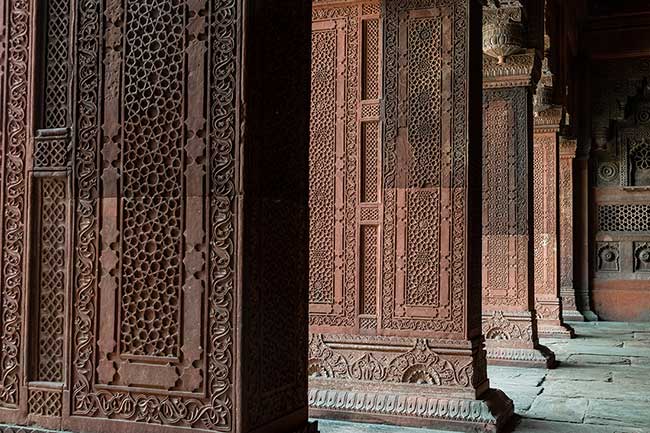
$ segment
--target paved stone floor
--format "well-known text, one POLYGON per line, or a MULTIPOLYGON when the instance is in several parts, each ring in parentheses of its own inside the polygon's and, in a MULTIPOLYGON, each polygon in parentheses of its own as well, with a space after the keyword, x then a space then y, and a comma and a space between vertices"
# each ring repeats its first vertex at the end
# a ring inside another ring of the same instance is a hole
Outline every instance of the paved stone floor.
MULTIPOLYGON (((515 403, 515 410, 518 416, 514 428, 514 433, 650 433, 650 323, 630 323, 592 322, 588 323, 572 323, 577 335, 574 340, 541 340, 544 344, 554 351, 561 365, 555 370, 490 367, 489 371, 492 387, 501 388, 515 403)), ((320 433, 439 433, 435 430, 402 428, 319 420, 320 433)))

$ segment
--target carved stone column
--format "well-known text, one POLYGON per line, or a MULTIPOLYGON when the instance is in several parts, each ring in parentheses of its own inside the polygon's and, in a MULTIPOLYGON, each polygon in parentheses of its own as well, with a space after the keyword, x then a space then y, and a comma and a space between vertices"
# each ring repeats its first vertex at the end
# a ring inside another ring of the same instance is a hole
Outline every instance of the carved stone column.
MULTIPOLYGON (((554 368, 555 356, 549 349, 538 344, 537 323, 534 311, 532 206, 532 119, 533 115, 532 92, 539 76, 540 62, 535 50, 519 49, 520 53, 495 59, 493 53, 496 44, 492 43, 487 50, 484 37, 483 92, 483 249, 483 330, 486 340, 488 362, 496 364, 554 368)), ((484 10, 484 33, 508 33, 514 24, 521 26, 521 7, 499 8, 492 6, 484 10)))
POLYGON ((590 234, 590 186, 592 171, 590 167, 590 159, 588 155, 581 155, 579 149, 574 164, 575 205, 574 209, 576 225, 574 227, 575 244, 574 259, 575 263, 574 270, 574 284, 576 292, 576 300, 579 310, 588 321, 600 321, 598 315, 592 310, 590 277, 591 273, 590 263, 592 259, 591 254, 592 248, 590 234))
POLYGON ((310 1, 294 0, 280 6, 273 0, 189 0, 167 1, 113 0, 7 0, 0 7, 0 89, 1 207, 0 340, 0 431, 39 431, 43 428, 89 433, 110 431, 157 432, 303 433, 314 429, 308 422, 306 357, 308 342, 308 198, 310 1))
POLYGON ((559 293, 559 259, 558 248, 559 244, 558 209, 558 175, 559 163, 558 152, 559 148, 558 137, 563 115, 563 108, 553 106, 537 113, 534 120, 534 162, 533 166, 534 182, 534 250, 535 308, 537 313, 539 333, 540 337, 571 338, 574 331, 563 323, 559 293))
POLYGON ((576 294, 573 282, 574 262, 573 245, 574 239, 573 226, 574 222, 573 179, 573 166, 577 145, 576 140, 562 137, 560 141, 559 154, 560 159, 559 172, 559 212, 560 246, 559 250, 560 260, 560 294, 562 305, 562 319, 569 321, 584 321, 585 317, 577 310, 576 294))
MULTIPOLYGON (((352 193, 333 200, 318 184, 312 186, 312 207, 327 198, 333 204, 311 221, 322 225, 323 214, 334 219, 328 223, 343 234, 328 237, 343 246, 330 256, 312 255, 311 273, 310 412, 313 416, 496 432, 512 414, 512 402, 501 392, 489 388, 481 327, 480 247, 481 229, 481 4, 475 0, 386 0, 383 12, 383 84, 384 132, 379 195, 368 200, 362 192, 360 202, 354 188, 357 153, 328 160, 331 176, 321 181, 341 186, 340 179, 346 176, 352 193), (378 263, 356 275, 355 258, 360 245, 367 264, 378 263), (356 212, 365 216, 359 233, 354 225, 356 212), (376 225, 382 224, 379 243, 371 236, 376 225), (365 245, 375 248, 369 255, 365 245)), ((318 106, 312 113, 318 121, 313 130, 327 132, 320 124, 343 113, 347 104, 330 104, 329 119, 320 110, 327 101, 321 92, 357 78, 356 67, 350 56, 356 56, 363 28, 348 35, 354 45, 346 61, 323 61, 332 52, 316 51, 319 64, 311 79, 319 83, 318 106), (337 70, 341 62, 355 73, 337 70), (337 78, 323 81, 324 73, 337 78)), ((336 48, 336 33, 356 29, 357 19, 349 21, 338 7, 335 13, 314 12, 320 19, 315 23, 314 48, 322 47, 330 36, 336 48), (336 24, 326 22, 343 14, 336 24)), ((327 154, 336 155, 355 143, 349 134, 345 146, 334 135, 327 154)), ((375 100, 361 101, 361 118, 372 125, 373 118, 362 113, 373 112, 375 100)), ((347 92, 348 103, 363 92, 347 92)), ((318 251, 327 252, 322 243, 311 246, 318 251)), ((351 134, 355 132, 356 113, 351 119, 351 134)), ((356 5, 355 14, 365 9, 356 5)))

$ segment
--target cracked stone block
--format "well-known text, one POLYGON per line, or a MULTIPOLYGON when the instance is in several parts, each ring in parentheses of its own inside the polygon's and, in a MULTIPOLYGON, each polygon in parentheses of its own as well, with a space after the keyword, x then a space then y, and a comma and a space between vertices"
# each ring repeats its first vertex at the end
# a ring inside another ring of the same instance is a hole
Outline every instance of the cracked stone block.
POLYGON ((536 398, 526 416, 530 418, 569 422, 574 423, 582 423, 584 419, 587 410, 588 400, 583 398, 572 398, 572 399, 553 397, 548 397, 543 394, 536 398))
POLYGON ((573 354, 568 357, 567 362, 577 364, 591 364, 614 365, 630 365, 633 363, 629 357, 615 356, 606 355, 584 354, 573 354))

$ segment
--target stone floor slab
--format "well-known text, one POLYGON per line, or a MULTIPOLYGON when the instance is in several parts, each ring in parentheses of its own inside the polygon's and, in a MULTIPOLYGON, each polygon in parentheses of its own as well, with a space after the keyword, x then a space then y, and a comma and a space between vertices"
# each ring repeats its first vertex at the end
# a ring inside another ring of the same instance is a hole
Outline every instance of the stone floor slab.
POLYGON ((646 402, 615 401, 609 400, 590 400, 585 419, 585 423, 595 424, 618 425, 632 426, 644 428, 650 428, 650 405, 646 402))
POLYGON ((618 427, 614 429, 609 426, 566 423, 529 419, 524 417, 516 427, 514 431, 517 433, 646 433, 649 431, 644 429, 625 427, 618 427))
POLYGON ((570 399, 554 397, 548 397, 543 394, 536 398, 526 416, 530 418, 573 423, 582 423, 586 414, 588 404, 588 400, 583 398, 574 398, 570 399))

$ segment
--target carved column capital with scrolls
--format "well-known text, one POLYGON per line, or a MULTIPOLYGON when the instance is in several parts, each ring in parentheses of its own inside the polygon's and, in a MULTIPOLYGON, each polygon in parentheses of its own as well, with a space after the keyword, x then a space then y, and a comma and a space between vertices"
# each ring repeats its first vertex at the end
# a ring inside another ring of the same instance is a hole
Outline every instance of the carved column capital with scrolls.
POLYGON ((525 36, 524 13, 523 6, 519 0, 497 1, 499 0, 489 0, 484 7, 483 18, 483 52, 487 55, 496 59, 499 64, 503 64, 508 56, 521 52, 525 47, 525 36))

